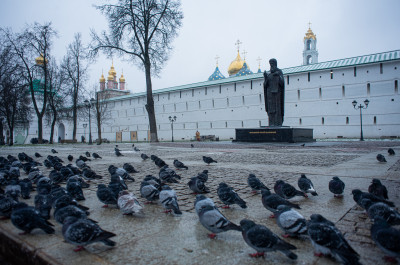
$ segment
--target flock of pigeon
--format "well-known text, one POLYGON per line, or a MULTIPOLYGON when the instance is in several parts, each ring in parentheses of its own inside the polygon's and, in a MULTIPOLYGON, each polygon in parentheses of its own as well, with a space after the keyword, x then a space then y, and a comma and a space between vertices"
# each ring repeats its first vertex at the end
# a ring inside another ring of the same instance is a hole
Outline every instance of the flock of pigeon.
MULTIPOLYGON (((85 163, 91 159, 103 159, 98 154, 86 152, 85 156, 79 156, 73 164, 64 165, 64 161, 56 155, 57 151, 52 149, 53 155, 48 155, 43 164, 24 153, 19 153, 17 158, 11 155, 0 157, 0 216, 11 219, 12 224, 26 234, 37 228, 49 234, 56 233, 50 220, 52 208, 54 220, 62 225, 62 234, 66 242, 76 245, 75 251, 83 250, 86 245, 96 242, 101 242, 110 247, 117 244, 110 239, 116 235, 101 228, 98 222, 89 218, 89 209, 77 202, 85 199, 83 190, 91 185, 87 182, 103 178, 85 163), (19 199, 29 199, 33 190, 37 192, 34 198, 34 206, 30 206, 19 199), (52 171, 46 177, 38 167, 43 165, 52 171), (21 170, 26 173, 27 178, 21 178, 21 170)), ((277 180, 273 188, 275 194, 253 174, 249 174, 247 182, 253 193, 260 194, 263 206, 272 213, 271 218, 275 218, 277 224, 284 232, 283 237, 308 237, 315 249, 315 255, 330 255, 343 264, 359 264, 360 256, 349 244, 334 224, 319 214, 312 214, 308 221, 295 209, 300 209, 300 205, 289 201, 296 196, 307 198, 308 194, 318 196, 310 179, 302 174, 298 180, 298 189, 282 180, 277 180)), ((257 251, 252 257, 264 256, 265 252, 278 251, 294 261, 298 257, 293 251, 297 247, 285 241, 265 226, 248 219, 241 220, 239 225, 228 220, 219 210, 211 198, 204 196, 211 191, 206 185, 208 178, 208 170, 203 170, 187 182, 188 187, 196 196, 194 204, 200 223, 211 232, 208 236, 213 239, 219 233, 232 230, 241 232, 244 240, 248 245, 257 251)), ((400 225, 400 215, 394 208, 393 202, 389 201, 387 189, 378 179, 373 179, 367 193, 357 189, 352 191, 354 201, 364 209, 373 222, 371 229, 371 237, 387 255, 386 260, 396 260, 400 255, 400 231, 391 225, 400 225)), ((132 192, 128 191, 127 181, 132 182, 136 180, 130 175, 138 172, 131 164, 125 163, 121 169, 110 164, 108 170, 111 177, 108 185, 98 184, 96 196, 105 208, 112 204, 125 215, 141 213, 143 206, 132 192)), ((142 152, 142 160, 151 159, 160 170, 158 177, 147 175, 140 184, 140 195, 149 203, 160 202, 167 213, 171 212, 175 215, 181 215, 176 192, 170 187, 175 183, 182 181, 181 177, 160 158, 155 155, 148 156, 142 152)), ((217 194, 225 209, 235 204, 247 209, 247 205, 234 189, 222 181, 217 188, 217 194)), ((342 197, 346 184, 336 176, 329 183, 329 190, 337 197, 342 197)), ((178 170, 189 169, 180 160, 173 160, 173 166, 178 170)), ((208 165, 218 162, 210 157, 203 156, 203 161, 208 165)), ((385 157, 380 154, 376 157, 379 162, 386 162, 385 157)), ((115 156, 124 156, 116 145, 115 156)), ((75 159, 69 154, 67 158, 71 163, 75 159)), ((388 155, 394 155, 394 151, 390 147, 388 155)), ((41 157, 40 153, 35 153, 36 159, 41 157)), ((141 152, 138 148, 134 147, 136 152, 141 152)))

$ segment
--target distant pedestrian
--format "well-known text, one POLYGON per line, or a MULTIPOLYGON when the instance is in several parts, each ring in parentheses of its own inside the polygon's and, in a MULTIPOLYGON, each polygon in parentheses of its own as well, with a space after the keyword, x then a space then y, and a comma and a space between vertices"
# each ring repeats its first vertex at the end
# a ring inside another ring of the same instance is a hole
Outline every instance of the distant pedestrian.
POLYGON ((200 135, 199 131, 196 131, 196 140, 199 141, 200 141, 200 135))

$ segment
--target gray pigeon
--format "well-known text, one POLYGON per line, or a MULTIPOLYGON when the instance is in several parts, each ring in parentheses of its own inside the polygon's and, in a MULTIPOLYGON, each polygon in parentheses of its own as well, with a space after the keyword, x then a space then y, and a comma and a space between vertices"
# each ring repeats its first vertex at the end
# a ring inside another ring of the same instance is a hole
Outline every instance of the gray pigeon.
POLYGON ((241 228, 235 224, 229 221, 216 207, 211 204, 207 204, 202 201, 204 200, 199 200, 195 205, 196 211, 199 217, 200 223, 208 230, 213 233, 207 235, 209 238, 214 239, 216 236, 216 234, 230 230, 241 231, 241 228), (201 202, 202 206, 196 206, 201 202))
POLYGON ((117 205, 117 197, 110 188, 103 184, 99 184, 98 187, 97 193, 96 193, 99 200, 105 204, 101 207, 105 208, 109 206, 107 205, 117 205))
POLYGON ((50 219, 50 213, 52 206, 52 201, 53 203, 52 197, 46 189, 41 189, 36 196, 35 195, 34 202, 35 208, 40 215, 40 216, 46 220, 50 219))
POLYGON ((159 200, 162 204, 163 206, 166 210, 165 211, 166 213, 169 212, 173 211, 175 215, 181 215, 182 213, 179 208, 179 205, 178 205, 176 192, 169 187, 168 185, 164 185, 162 188, 162 190, 159 195, 159 200))
POLYGON ((194 203, 195 208, 196 212, 197 213, 201 211, 199 210, 203 207, 208 205, 212 207, 215 207, 213 200, 201 194, 197 194, 199 195, 196 195, 196 199, 194 203))
POLYGON ((269 189, 253 174, 249 174, 247 181, 248 185, 251 187, 253 193, 256 193, 262 189, 269 189))
POLYGON ((179 170, 180 169, 186 169, 187 171, 188 167, 184 165, 185 164, 180 161, 176 159, 173 161, 173 164, 175 167, 176 168, 179 170))
POLYGON ((339 177, 335 176, 330 180, 329 185, 329 189, 334 195, 334 197, 338 197, 339 198, 343 197, 344 187, 345 189, 345 184, 339 177))
POLYGON ((296 237, 302 235, 307 234, 307 222, 305 218, 299 213, 295 210, 291 209, 291 207, 284 205, 279 205, 277 209, 276 216, 276 220, 278 225, 285 233, 282 237, 296 237))
POLYGON ((315 249, 315 256, 331 255, 339 261, 344 264, 354 264, 356 265, 361 264, 359 261, 360 256, 348 243, 344 237, 341 233, 335 226, 332 222, 326 219, 322 215, 316 214, 312 214, 308 223, 308 234, 315 249))
POLYGON ((206 187, 204 182, 200 179, 197 177, 192 177, 188 183, 187 183, 189 187, 193 192, 195 194, 203 193, 207 193, 210 192, 208 187, 206 187))
POLYGON ((207 182, 208 178, 208 170, 204 170, 196 176, 198 178, 204 182, 204 183, 207 182))
POLYGON ((117 157, 122 156, 124 155, 118 150, 120 149, 116 149, 115 152, 115 154, 117 157))
POLYGON ((298 186, 301 191, 306 195, 306 193, 310 193, 314 196, 316 196, 318 195, 314 188, 313 184, 310 179, 309 179, 304 175, 306 174, 301 174, 301 176, 298 181, 298 186))
POLYGON ((384 199, 389 199, 388 196, 388 192, 386 186, 382 184, 380 180, 375 178, 372 181, 372 182, 368 189, 368 192, 384 199))
POLYGON ((139 201, 137 199, 132 192, 130 192, 125 190, 120 192, 118 199, 118 206, 121 211, 124 215, 139 213, 143 208, 139 201))
POLYGON ((67 242, 77 246, 77 248, 73 251, 79 251, 83 249, 86 245, 97 242, 101 242, 108 246, 115 246, 116 242, 110 240, 110 238, 116 236, 115 234, 104 230, 97 224, 90 220, 86 219, 79 219, 70 215, 69 217, 65 218, 64 223, 62 227, 62 233, 64 238, 67 242))
POLYGON ((92 156, 96 159, 102 159, 102 157, 96 153, 92 153, 92 156))
POLYGON ((48 234, 52 234, 56 231, 51 226, 55 226, 49 222, 41 217, 37 211, 32 207, 24 203, 18 203, 14 208, 11 214, 11 221, 13 225, 19 229, 25 231, 20 235, 30 233, 34 229, 38 228, 42 230, 48 234))
POLYGON ((361 201, 364 199, 368 199, 372 201, 371 202, 375 203, 376 202, 381 202, 387 204, 388 206, 393 207, 395 206, 393 202, 392 202, 376 196, 370 193, 366 192, 362 192, 362 191, 358 189, 353 189, 352 192, 354 201, 360 206, 362 207, 361 201))
POLYGON ((146 154, 142 153, 141 156, 142 159, 145 160, 149 158, 146 154))
POLYGON ((385 158, 382 154, 378 154, 376 157, 377 160, 381 163, 386 163, 387 162, 385 158))
POLYGON ((222 182, 219 185, 218 189, 217 187, 217 192, 219 199, 226 205, 222 207, 227 208, 231 207, 229 205, 237 204, 242 208, 247 208, 246 202, 242 199, 240 197, 233 189, 233 188, 229 186, 226 183, 222 182))
POLYGON ((372 201, 368 199, 362 199, 361 202, 362 207, 366 210, 368 215, 371 220, 374 220, 379 217, 380 218, 384 219, 388 224, 393 225, 400 225, 400 213, 398 212, 393 208, 384 203, 380 202, 372 203, 372 201))
POLYGON ((150 203, 159 199, 159 196, 160 192, 154 185, 149 182, 145 181, 142 181, 140 189, 141 196, 144 198, 150 203))
POLYGON ((51 152, 54 153, 58 153, 55 149, 51 149, 51 152))
POLYGON ((276 194, 271 194, 270 190, 264 189, 262 191, 261 189, 262 199, 262 203, 264 207, 273 213, 270 217, 270 218, 274 218, 277 211, 278 206, 281 205, 286 205, 290 207, 300 209, 300 205, 292 203, 286 200, 280 196, 276 194))
POLYGON ((210 165, 210 163, 217 163, 217 161, 216 161, 210 157, 204 156, 203 155, 203 160, 206 164, 207 162, 207 165, 210 165))
POLYGON ((381 250, 388 255, 383 258, 388 262, 397 263, 396 258, 400 258, 400 231, 397 229, 390 226, 386 221, 379 217, 374 220, 374 224, 371 227, 371 236, 374 241, 381 250))
POLYGON ((85 211, 74 205, 68 205, 63 207, 55 209, 54 214, 54 218, 58 223, 63 224, 65 219, 69 216, 71 216, 75 217, 79 219, 86 219, 89 213, 86 211, 85 211))
POLYGON ((304 192, 299 191, 294 187, 291 185, 287 183, 282 180, 277 180, 274 186, 274 190, 276 194, 277 194, 283 198, 288 199, 290 199, 296 196, 300 196, 307 197, 304 192))
POLYGON ((286 242, 280 238, 275 234, 269 230, 266 226, 257 224, 252 221, 247 219, 243 219, 240 223, 243 238, 248 245, 258 252, 254 254, 248 254, 252 257, 259 257, 264 256, 264 252, 279 251, 285 254, 289 258, 293 260, 297 260, 297 255, 292 252, 296 247, 286 242))
POLYGON ((79 201, 80 200, 85 200, 85 199, 81 185, 79 181, 75 179, 71 178, 70 178, 67 183, 66 188, 68 193, 75 199, 79 201))

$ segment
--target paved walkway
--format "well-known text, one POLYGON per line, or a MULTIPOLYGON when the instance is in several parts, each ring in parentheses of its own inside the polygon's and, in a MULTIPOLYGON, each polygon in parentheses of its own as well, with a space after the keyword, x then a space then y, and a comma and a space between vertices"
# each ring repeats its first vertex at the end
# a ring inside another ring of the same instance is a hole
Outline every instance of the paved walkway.
MULTIPOLYGON (((194 148, 187 142, 150 144, 146 143, 135 144, 142 152, 134 152, 131 143, 118 143, 124 156, 119 158, 114 155, 114 144, 94 145, 90 146, 81 144, 45 146, 20 146, 0 148, 0 156, 17 155, 21 151, 33 156, 34 152, 38 152, 45 156, 51 154, 50 149, 55 147, 63 161, 70 153, 75 157, 84 155, 85 151, 96 152, 104 158, 86 163, 99 174, 104 176, 102 180, 93 181, 90 188, 84 191, 86 200, 81 203, 90 208, 91 218, 97 221, 101 227, 116 234, 117 247, 111 248, 105 247, 102 243, 88 246, 86 251, 74 252, 73 246, 63 241, 61 226, 52 219, 50 221, 55 224, 56 234, 48 235, 39 230, 34 230, 32 234, 22 236, 9 220, 0 221, 0 244, 3 252, 14 253, 14 261, 28 259, 37 264, 222 264, 281 264, 285 263, 304 264, 337 264, 328 258, 318 258, 313 256, 313 247, 308 239, 286 239, 298 248, 295 252, 298 256, 298 261, 291 261, 280 253, 268 253, 265 258, 252 259, 247 254, 255 252, 243 240, 241 233, 231 231, 219 234, 214 241, 207 237, 208 231, 199 223, 193 204, 195 197, 188 188, 187 183, 190 178, 205 169, 209 169, 209 180, 207 184, 212 192, 207 195, 215 201, 217 205, 221 205, 216 192, 217 185, 223 181, 232 186, 248 204, 247 210, 236 206, 230 209, 221 209, 222 213, 232 221, 238 224, 244 217, 268 226, 274 233, 282 234, 274 219, 269 219, 270 212, 262 206, 260 194, 253 195, 247 184, 247 176, 252 173, 259 177, 271 190, 276 180, 282 179, 296 186, 301 173, 305 174, 312 180, 319 195, 316 197, 293 199, 303 207, 298 211, 307 218, 313 213, 319 213, 334 222, 357 252, 361 255, 362 264, 383 264, 382 258, 384 254, 370 239, 370 221, 352 199, 351 190, 355 188, 367 190, 372 178, 379 178, 389 188, 389 197, 396 205, 400 205, 399 189, 400 185, 400 141, 378 141, 348 142, 319 142, 302 144, 248 144, 224 142, 199 143, 193 141, 194 148), (174 159, 182 160, 190 169, 186 171, 178 171, 182 178, 181 183, 170 185, 176 190, 183 215, 179 218, 162 212, 161 204, 144 205, 144 213, 140 216, 123 216, 117 208, 103 208, 96 196, 97 184, 102 183, 108 184, 110 177, 107 169, 110 164, 120 167, 126 162, 131 163, 140 172, 133 175, 137 181, 127 185, 140 198, 139 188, 141 180, 148 174, 158 176, 159 168, 151 161, 142 161, 140 153, 157 155, 171 165, 174 159), (346 184, 344 199, 334 199, 328 188, 328 183, 332 176, 339 176, 346 184), (207 166, 202 160, 203 155, 212 156, 218 163, 207 166), (384 164, 378 162, 375 157, 379 153, 384 154, 388 162, 384 164), (388 147, 393 147, 398 155, 389 157, 386 152, 388 147)), ((47 175, 49 170, 41 167, 47 175)), ((27 203, 33 204, 33 197, 27 203)))

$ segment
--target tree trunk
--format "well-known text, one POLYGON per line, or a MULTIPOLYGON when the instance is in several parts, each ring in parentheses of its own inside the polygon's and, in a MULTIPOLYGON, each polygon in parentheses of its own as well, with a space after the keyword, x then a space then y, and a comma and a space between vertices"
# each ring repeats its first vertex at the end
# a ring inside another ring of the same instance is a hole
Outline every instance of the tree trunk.
POLYGON ((146 106, 145 106, 148 113, 149 122, 150 128, 150 141, 153 142, 158 142, 157 129, 155 113, 153 96, 152 91, 152 87, 150 69, 150 60, 148 60, 145 64, 146 85, 147 95, 147 102, 146 106))
POLYGON ((43 115, 42 117, 39 113, 38 118, 38 143, 41 144, 43 143, 43 115))
POLYGON ((13 132, 14 128, 12 127, 13 128, 9 128, 9 146, 12 146, 14 143, 13 134, 14 136, 13 132))
POLYGON ((96 105, 97 103, 96 108, 96 116, 98 132, 98 143, 96 144, 100 145, 102 143, 101 126, 101 114, 99 110, 99 104, 97 100, 96 105))
POLYGON ((55 110, 53 108, 53 120, 51 126, 51 130, 49 142, 51 144, 53 144, 54 134, 54 130, 56 122, 57 116, 57 114, 55 110))
POLYGON ((5 143, 5 139, 3 131, 4 129, 3 124, 3 120, 0 120, 0 145, 4 145, 5 143))
POLYGON ((76 140, 77 126, 77 107, 76 100, 74 99, 73 110, 73 138, 71 139, 76 140))

